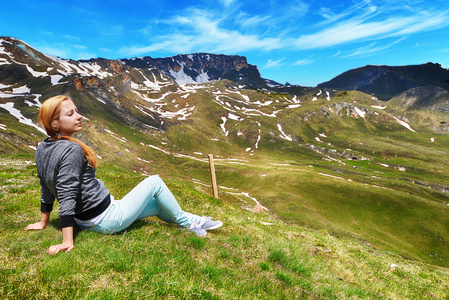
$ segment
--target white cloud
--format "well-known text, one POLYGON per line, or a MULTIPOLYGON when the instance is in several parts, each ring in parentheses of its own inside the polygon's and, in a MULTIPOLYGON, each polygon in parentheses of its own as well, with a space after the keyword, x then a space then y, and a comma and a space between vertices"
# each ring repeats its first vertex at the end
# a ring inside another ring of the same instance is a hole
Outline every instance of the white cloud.
POLYGON ((81 50, 85 50, 89 48, 88 47, 83 45, 73 45, 73 48, 81 50))
POLYGON ((381 51, 391 47, 391 45, 387 45, 379 46, 375 47, 376 43, 372 43, 366 46, 362 47, 361 47, 357 49, 351 53, 347 55, 343 56, 343 57, 362 56, 367 56, 375 54, 381 51))
POLYGON ((306 58, 301 60, 297 60, 294 64, 295 65, 306 65, 310 64, 314 62, 314 60, 312 60, 313 55, 311 56, 310 56, 306 58))
POLYGON ((246 27, 252 27, 257 26, 263 23, 268 21, 271 17, 267 15, 265 16, 250 16, 244 12, 240 12, 236 19, 236 22, 245 28, 246 27))
POLYGON ((198 51, 210 52, 237 53, 252 50, 259 50, 268 51, 282 47, 280 38, 274 37, 263 37, 256 34, 246 34, 234 29, 222 28, 221 23, 223 20, 221 16, 216 16, 209 12, 201 10, 195 9, 188 12, 189 17, 181 16, 176 16, 162 22, 168 25, 184 27, 182 33, 177 31, 164 35, 153 37, 156 42, 148 46, 134 46, 127 48, 122 48, 120 52, 132 55, 138 55, 154 51, 165 51, 169 48, 171 52, 183 53, 198 51))
POLYGON ((419 15, 411 18, 410 23, 406 26, 400 30, 392 34, 394 36, 398 36, 416 33, 417 32, 421 32, 435 29, 447 26, 449 21, 449 17, 448 12, 437 14, 424 12, 419 15), (417 22, 413 22, 416 18, 417 22))
POLYGON ((389 35, 396 31, 401 29, 408 24, 410 20, 397 18, 393 18, 382 22, 375 22, 363 23, 360 21, 351 20, 340 23, 333 27, 327 28, 320 32, 308 35, 304 35, 293 41, 294 46, 298 49, 305 49, 324 48, 370 38, 378 38, 385 34, 389 35))
POLYGON ((364 56, 368 56, 376 54, 391 47, 405 39, 406 38, 402 38, 400 39, 395 41, 391 43, 382 45, 376 45, 379 43, 374 42, 369 44, 369 45, 364 46, 357 49, 351 53, 347 55, 343 56, 343 57, 364 56))
POLYGON ((226 7, 228 7, 236 1, 234 0, 219 0, 219 2, 220 2, 226 7))
POLYGON ((443 14, 430 18, 425 14, 406 17, 395 16, 381 21, 370 21, 355 19, 347 20, 339 23, 334 26, 326 28, 319 32, 307 35, 303 35, 296 39, 292 39, 292 43, 296 49, 307 49, 324 48, 354 42, 382 39, 394 36, 400 36, 424 31, 432 29, 438 26, 446 26, 449 19, 447 15, 443 14))
POLYGON ((333 24, 343 19, 354 18, 364 19, 368 16, 372 16, 377 10, 376 6, 371 5, 371 0, 364 0, 354 4, 343 11, 335 12, 328 7, 320 8, 318 13, 322 16, 325 20, 318 24, 319 26, 323 26, 327 24, 333 24), (350 16, 355 15, 352 17, 350 16))
MULTIPOLYGON (((251 51, 263 51, 267 52, 280 49, 287 51, 297 51, 312 49, 327 48, 345 44, 374 42, 393 37, 400 37, 441 27, 447 26, 449 19, 447 13, 426 13, 424 9, 419 10, 415 7, 410 8, 402 2, 394 6, 393 2, 380 5, 374 5, 372 0, 365 0, 361 1, 343 11, 333 11, 329 8, 321 8, 316 11, 324 20, 311 26, 306 27, 309 32, 303 30, 304 22, 301 17, 310 15, 310 7, 302 1, 283 2, 283 14, 273 14, 271 10, 258 14, 250 14, 240 9, 243 4, 228 0, 221 0, 222 5, 239 7, 239 12, 233 7, 209 10, 192 7, 184 9, 183 12, 166 19, 159 19, 143 28, 139 32, 148 38, 148 43, 121 48, 120 53, 127 56, 141 55, 153 52, 180 53, 205 52, 233 54, 251 51), (304 34, 298 36, 298 31, 304 34)), ((351 55, 359 55, 373 53, 391 47, 387 45, 377 45, 367 49, 360 48, 358 54, 355 50, 351 55)), ((305 64, 310 62, 306 60, 296 62, 296 64, 305 64)), ((265 67, 269 67, 276 61, 272 61, 265 67)), ((122 27, 116 31, 121 32, 122 27)), ((265 7, 270 7, 266 2, 265 7)))
POLYGON ((63 38, 74 41, 80 41, 81 39, 80 37, 69 35, 62 35, 63 38))
POLYGON ((281 62, 286 58, 283 58, 278 60, 272 61, 270 58, 267 63, 264 67, 261 68, 264 69, 273 68, 278 67, 284 65, 281 62))
POLYGON ((341 54, 341 50, 339 50, 339 51, 331 56, 332 58, 337 57, 341 54))
POLYGON ((355 42, 370 41, 378 40, 395 36, 403 36, 435 29, 447 26, 449 20, 448 11, 440 12, 434 10, 429 7, 418 7, 416 2, 410 4, 410 1, 388 2, 384 3, 380 6, 375 5, 372 0, 365 0, 356 4, 341 12, 334 13, 330 8, 321 8, 318 13, 326 20, 316 24, 315 28, 321 28, 319 32, 305 34, 296 39, 292 38, 292 42, 298 50, 309 49, 323 48, 355 42))

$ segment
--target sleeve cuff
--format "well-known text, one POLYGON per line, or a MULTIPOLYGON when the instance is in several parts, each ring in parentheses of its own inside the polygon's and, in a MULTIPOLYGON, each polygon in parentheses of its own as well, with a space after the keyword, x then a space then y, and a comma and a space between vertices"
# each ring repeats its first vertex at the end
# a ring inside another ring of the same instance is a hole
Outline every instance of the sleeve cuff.
POLYGON ((44 203, 41 202, 41 212, 51 212, 53 208, 53 203, 50 204, 44 203))
POLYGON ((61 223, 61 228, 70 227, 71 227, 75 225, 74 216, 62 216, 60 217, 61 223))

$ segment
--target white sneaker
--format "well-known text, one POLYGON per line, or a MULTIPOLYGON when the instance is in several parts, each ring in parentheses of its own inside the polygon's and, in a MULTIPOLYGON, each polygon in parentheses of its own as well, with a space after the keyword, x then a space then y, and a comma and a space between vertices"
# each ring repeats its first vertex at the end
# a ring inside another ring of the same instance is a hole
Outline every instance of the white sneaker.
POLYGON ((207 232, 198 224, 194 222, 193 222, 190 224, 191 225, 185 228, 193 232, 198 235, 198 236, 203 237, 207 235, 207 232))
POLYGON ((213 221, 213 218, 209 217, 203 216, 199 224, 200 228, 204 230, 211 230, 216 229, 222 226, 223 225, 222 221, 213 221))

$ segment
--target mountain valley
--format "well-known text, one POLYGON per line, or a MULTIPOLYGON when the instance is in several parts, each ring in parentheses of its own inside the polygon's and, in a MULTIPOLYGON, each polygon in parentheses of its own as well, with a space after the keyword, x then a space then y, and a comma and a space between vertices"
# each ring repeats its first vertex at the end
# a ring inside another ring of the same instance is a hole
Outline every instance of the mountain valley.
MULTIPOLYGON (((449 96, 443 79, 441 85, 394 85, 394 92, 382 90, 379 94, 326 84, 310 87, 283 85, 260 77, 257 67, 249 64, 244 57, 216 55, 201 53, 158 59, 148 57, 116 60, 98 59, 75 61, 44 55, 18 39, 0 37, 0 154, 33 154, 39 142, 47 136, 37 121, 38 108, 45 99, 58 94, 70 94, 84 118, 84 131, 76 136, 90 145, 97 152, 101 164, 112 165, 143 174, 160 174, 164 176, 194 182, 198 190, 210 194, 209 173, 207 155, 214 154, 220 194, 248 210, 258 203, 285 222, 326 231, 341 237, 355 238, 386 251, 394 251, 406 257, 448 267, 449 257, 446 251, 449 239, 449 177, 448 146, 449 96)), ((439 68, 444 77, 449 71, 439 68)), ((425 69, 438 67, 425 65, 425 69)))

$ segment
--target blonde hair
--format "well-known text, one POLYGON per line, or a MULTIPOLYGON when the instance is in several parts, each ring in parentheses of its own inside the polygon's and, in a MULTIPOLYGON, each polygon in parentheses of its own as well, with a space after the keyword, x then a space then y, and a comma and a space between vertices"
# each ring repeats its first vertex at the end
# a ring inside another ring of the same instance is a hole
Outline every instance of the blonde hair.
POLYGON ((60 96, 55 96, 48 99, 44 102, 39 110, 39 114, 38 119, 39 123, 44 127, 48 135, 56 139, 63 139, 72 141, 78 143, 82 148, 84 154, 86 158, 92 167, 95 168, 97 167, 97 161, 95 152, 87 145, 78 139, 67 136, 61 136, 57 129, 53 128, 52 124, 54 121, 58 121, 60 116, 63 101, 71 100, 71 98, 67 96, 63 95, 58 95, 60 96))

